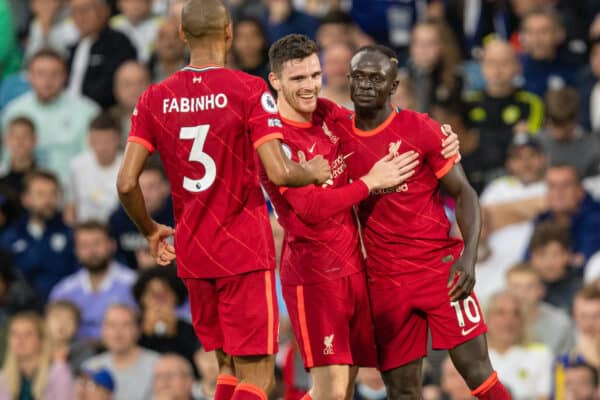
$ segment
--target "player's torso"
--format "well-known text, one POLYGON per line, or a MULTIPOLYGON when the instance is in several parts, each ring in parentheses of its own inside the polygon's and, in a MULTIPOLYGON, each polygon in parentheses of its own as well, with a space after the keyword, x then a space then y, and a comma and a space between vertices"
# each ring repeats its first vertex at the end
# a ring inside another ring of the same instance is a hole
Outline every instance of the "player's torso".
POLYGON ((359 207, 359 213, 368 260, 368 265, 378 265, 387 270, 391 268, 393 263, 425 263, 437 260, 439 251, 447 253, 447 249, 456 246, 457 242, 449 238, 450 224, 445 214, 438 180, 431 166, 425 162, 425 154, 419 139, 419 126, 413 113, 405 111, 396 112, 376 130, 365 132, 353 128, 353 122, 350 118, 340 121, 341 129, 341 148, 348 167, 349 178, 356 179, 366 174, 377 161, 389 153, 399 155, 412 150, 419 154, 419 163, 415 170, 415 174, 404 183, 396 187, 374 192, 359 207))
MULTIPOLYGON (((281 193, 271 184, 266 181, 265 186, 278 215, 278 219, 285 230, 281 264, 281 279, 286 284, 308 283, 326 279, 332 279, 358 271, 363 268, 358 245, 358 232, 352 210, 348 209, 318 223, 309 223, 303 220, 297 215, 281 193)), ((323 156, 329 163, 333 178, 322 187, 326 189, 334 189, 348 183, 348 179, 345 162, 339 151, 339 138, 330 131, 328 126, 322 119, 315 117, 312 123, 299 123, 281 118, 283 122, 283 134, 282 147, 288 157, 297 162, 304 157, 307 161, 318 155, 323 156)))
MULTIPOLYGON (((176 242, 178 254, 178 263, 193 263, 201 251, 210 260, 215 261, 215 265, 206 268, 208 275, 232 275, 237 270, 251 268, 247 263, 260 264, 254 269, 261 269, 270 263, 270 228, 264 200, 258 181, 258 163, 247 129, 249 110, 249 93, 247 75, 223 68, 208 67, 203 69, 187 68, 175 74, 155 87, 150 106, 160 130, 156 135, 156 145, 171 184, 176 225, 176 242), (252 261, 241 260, 252 256, 252 261), (186 254, 186 249, 190 249, 190 254, 186 254)), ((273 107, 276 120, 276 105, 272 103, 262 107, 273 107)), ((180 274, 184 268, 196 270, 197 267, 185 266, 180 269, 180 274)))

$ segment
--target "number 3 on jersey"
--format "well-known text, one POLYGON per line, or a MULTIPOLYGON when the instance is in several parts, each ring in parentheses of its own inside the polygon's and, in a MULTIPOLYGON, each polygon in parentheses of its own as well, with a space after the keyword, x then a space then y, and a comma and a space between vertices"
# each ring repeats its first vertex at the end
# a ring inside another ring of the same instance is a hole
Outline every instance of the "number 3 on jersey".
POLYGON ((204 177, 200 179, 192 179, 185 176, 183 180, 183 188, 191 192, 200 192, 206 190, 214 183, 216 176, 216 165, 214 159, 209 155, 203 151, 203 148, 209 131, 210 125, 200 125, 192 127, 184 127, 180 129, 179 138, 183 140, 193 140, 193 142, 189 156, 188 161, 201 163, 204 167, 205 171, 204 177))

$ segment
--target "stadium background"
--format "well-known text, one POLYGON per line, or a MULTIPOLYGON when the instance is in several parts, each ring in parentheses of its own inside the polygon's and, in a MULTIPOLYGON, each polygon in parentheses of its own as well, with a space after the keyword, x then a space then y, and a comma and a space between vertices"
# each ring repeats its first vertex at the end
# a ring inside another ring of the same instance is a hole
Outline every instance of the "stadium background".
MULTIPOLYGON (((516 399, 599 399, 598 370, 600 362, 600 112, 600 0, 228 0, 234 20, 234 42, 227 66, 268 79, 268 45, 288 33, 304 33, 318 42, 324 72, 323 96, 351 108, 346 76, 352 51, 363 45, 380 42, 396 50, 400 64, 400 85, 392 101, 401 107, 428 113, 440 122, 451 124, 461 140, 462 163, 472 184, 481 195, 484 224, 478 262, 476 292, 486 309, 492 362, 516 399)), ((83 373, 81 368, 107 366, 116 382, 131 382, 116 389, 114 399, 174 398, 193 384, 193 398, 211 399, 216 377, 214 360, 200 349, 191 329, 184 293, 171 268, 156 268, 143 241, 119 205, 114 184, 135 101, 145 88, 186 65, 186 50, 177 33, 181 0, 112 0, 104 18, 102 0, 0 0, 0 113, 3 138, 0 177, 0 381, 0 399, 9 398, 7 376, 27 376, 24 359, 38 371, 31 385, 58 398, 69 398, 90 380, 102 388, 110 388, 99 374, 83 373), (105 309, 114 302, 141 310, 136 317, 123 308, 116 310, 112 332, 102 326, 105 309), (161 358, 169 373, 154 367, 161 354, 176 353, 184 358, 161 358), (106 362, 111 356, 125 360, 127 372, 106 362), (21 315, 22 331, 9 324, 14 315, 21 315)), ((275 398, 297 400, 311 384, 301 364, 280 297, 282 315, 275 398)), ((424 399, 470 399, 468 390, 442 352, 433 352, 426 362, 424 399)), ((141 179, 148 208, 159 222, 172 224, 170 193, 158 160, 151 160, 141 179)), ((354 397, 367 400, 386 398, 376 370, 362 370, 354 397)), ((276 242, 280 245, 282 233, 273 217, 272 222, 276 242)), ((451 220, 453 204, 446 207, 451 220)))

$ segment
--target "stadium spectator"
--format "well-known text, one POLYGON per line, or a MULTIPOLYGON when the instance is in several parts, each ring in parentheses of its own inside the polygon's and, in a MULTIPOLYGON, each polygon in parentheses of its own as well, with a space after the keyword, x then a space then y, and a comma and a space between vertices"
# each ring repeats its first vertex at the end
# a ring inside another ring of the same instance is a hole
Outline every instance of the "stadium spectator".
POLYGON ((82 392, 78 400, 112 400, 115 389, 115 383, 111 373, 108 369, 103 368, 96 371, 83 371, 83 382, 82 392))
POLYGON ((294 33, 299 34, 305 34, 314 40, 318 26, 318 20, 314 17, 309 15, 294 8, 292 0, 266 0, 267 10, 265 20, 266 20, 267 34, 271 44, 283 36, 294 33))
POLYGON ((119 203, 115 184, 122 157, 120 150, 121 142, 121 134, 118 124, 112 117, 105 113, 98 116, 90 123, 89 144, 90 150, 84 152, 73 159, 71 163, 71 176, 68 184, 65 209, 65 220, 71 224, 91 220, 96 220, 106 223, 111 214, 117 209, 119 203))
POLYGON ((13 15, 11 12, 11 7, 8 0, 0 0, 0 26, 2 26, 4 34, 0 38, 0 81, 4 78, 19 70, 21 63, 21 56, 16 39, 13 15))
POLYGON ((493 40, 485 45, 481 65, 485 81, 484 90, 469 92, 466 97, 468 106, 467 110, 469 121, 480 130, 480 149, 486 170, 503 167, 506 159, 508 148, 513 141, 515 134, 536 134, 541 128, 543 120, 543 104, 539 97, 516 86, 516 79, 520 72, 520 66, 514 51, 508 43, 500 40, 493 40))
POLYGON ((236 22, 234 29, 234 37, 232 49, 235 64, 237 68, 245 72, 262 78, 268 83, 268 75, 270 71, 268 60, 268 41, 265 30, 262 23, 256 18, 245 17, 236 22))
MULTIPOLYGON (((0 250, 0 328, 13 315, 17 312, 35 308, 36 304, 36 297, 34 292, 22 275, 19 271, 15 269, 11 255, 4 251, 0 250)), ((2 350, 3 346, 0 343, 0 360, 3 360, 3 354, 2 350)))
POLYGON ((451 357, 446 357, 443 362, 441 368, 442 369, 440 386, 444 395, 444 400, 470 400, 475 399, 466 383, 454 366, 450 358, 451 357))
POLYGON ((152 82, 157 83, 167 78, 172 74, 185 67, 187 63, 186 60, 185 43, 179 38, 178 27, 173 19, 168 19, 163 21, 159 28, 154 48, 154 52, 149 61, 149 69, 151 73, 152 82))
POLYGON ((576 83, 577 65, 569 61, 565 54, 560 52, 560 45, 565 41, 565 29, 555 11, 547 8, 539 8, 528 13, 522 18, 521 33, 521 43, 523 47, 523 53, 519 59, 523 69, 524 89, 539 96, 544 96, 548 88, 566 84, 571 85, 576 83))
POLYGON ((115 75, 113 89, 117 103, 109 109, 109 114, 118 122, 122 136, 122 146, 123 148, 130 128, 130 118, 139 97, 143 92, 151 83, 151 78, 148 68, 144 65, 135 61, 127 61, 118 68, 115 75))
MULTIPOLYGON (((319 20, 319 26, 316 35, 316 40, 318 47, 322 50, 327 49, 330 45, 345 42, 353 41, 353 36, 357 29, 350 15, 344 12, 336 10, 332 10, 319 20)), ((353 46, 356 43, 352 43, 353 46)))
POLYGON ((577 355, 582 359, 596 368, 600 368, 600 351, 598 348, 598 342, 600 339, 600 292, 599 288, 593 285, 588 285, 578 292, 574 298, 573 311, 573 318, 575 322, 576 340, 575 346, 570 353, 577 355))
POLYGON ((353 53, 353 48, 345 41, 336 43, 332 43, 322 51, 322 63, 323 85, 319 96, 328 99, 340 105, 349 109, 355 108, 350 98, 350 88, 348 84, 348 79, 350 60, 353 53))
POLYGON ((80 33, 80 39, 76 45, 70 49, 69 64, 70 68, 69 91, 74 94, 82 94, 92 99, 101 107, 105 109, 115 104, 115 98, 111 89, 115 73, 118 67, 124 62, 131 59, 136 59, 136 49, 125 35, 108 27, 109 8, 106 0, 70 0, 70 7, 71 15, 80 33))
POLYGON ((23 180, 25 176, 36 168, 36 163, 34 151, 36 146, 37 138, 35 127, 32 121, 25 117, 17 117, 9 121, 4 138, 4 143, 6 150, 10 155, 9 159, 0 178, 0 184, 9 186, 15 190, 16 194, 21 195, 23 190, 23 180))
POLYGON ((546 130, 541 136, 542 143, 551 164, 567 164, 575 166, 581 178, 600 174, 600 137, 586 133, 579 123, 579 97, 575 88, 565 87, 557 90, 551 89, 546 93, 545 99, 547 114, 546 130))
POLYGON ((28 75, 32 90, 11 101, 5 108, 2 118, 2 125, 5 132, 9 122, 16 117, 21 116, 31 119, 35 125, 37 136, 36 156, 40 167, 46 168, 59 176, 61 182, 67 182, 70 160, 85 148, 87 132, 90 120, 95 117, 99 111, 98 107, 89 99, 66 92, 63 87, 67 77, 65 61, 55 50, 43 49, 34 55, 29 62, 28 75))
POLYGON ((152 15, 152 0, 117 0, 117 6, 120 13, 110 19, 110 26, 115 30, 125 34, 136 48, 138 59, 141 63, 146 63, 149 61, 156 39, 159 27, 162 21, 161 17, 152 15))
POLYGON ((559 165, 548 168, 546 175, 548 211, 540 214, 534 219, 536 224, 552 219, 570 230, 570 236, 573 252, 575 256, 571 263, 575 267, 582 267, 592 255, 600 249, 600 232, 597 228, 600 224, 600 203, 594 201, 590 195, 584 191, 581 181, 575 168, 569 165, 559 165))
POLYGON ((0 400, 27 399, 62 399, 69 400, 73 399, 73 380, 68 366, 63 362, 52 361, 46 345, 44 331, 44 323, 41 317, 33 312, 23 312, 14 316, 9 323, 8 342, 8 348, 2 369, 0 373, 0 400))
POLYGON ((33 56, 36 52, 46 47, 50 47, 65 56, 67 55, 68 47, 76 43, 79 37, 77 29, 70 18, 66 0, 31 0, 31 10, 34 17, 29 25, 29 34, 25 50, 25 54, 26 58, 33 56))
POLYGON ((153 399, 158 400, 188 400, 192 399, 192 391, 194 383, 194 377, 192 367, 189 361, 179 355, 173 354, 164 354, 157 360, 153 373, 153 399))
POLYGON ((78 338, 99 339, 101 335, 102 320, 106 311, 111 304, 115 303, 135 305, 131 290, 136 278, 135 273, 130 269, 114 260, 115 244, 105 225, 94 221, 89 221, 77 225, 74 231, 75 251, 78 263, 81 267, 78 271, 60 281, 51 291, 50 300, 66 300, 75 304, 81 312, 81 324, 78 334, 78 338))
POLYGON ((0 247, 6 249, 13 255, 16 267, 24 274, 28 282, 32 284, 42 304, 45 302, 53 286, 64 277, 75 271, 76 264, 73 254, 72 231, 63 221, 61 214, 58 209, 59 203, 59 182, 55 176, 45 171, 36 171, 29 174, 25 179, 25 189, 22 199, 26 214, 11 224, 0 236, 0 247))
POLYGON ((417 111, 428 112, 434 101, 446 101, 459 97, 462 90, 462 79, 459 73, 460 55, 454 35, 442 21, 427 20, 414 26, 410 47, 410 58, 407 65, 409 76, 414 81, 417 97, 417 111))
POLYGON ((495 230, 508 225, 530 221, 539 213, 547 209, 546 199, 547 189, 544 179, 544 174, 546 167, 546 159, 538 140, 526 135, 516 135, 508 150, 506 164, 505 162, 507 175, 496 178, 487 185, 481 195, 480 200, 483 207, 487 209, 490 215, 495 230))
POLYGON ((492 296, 487 309, 486 322, 488 326, 487 336, 491 361, 502 380, 510 391, 514 400, 540 400, 549 398, 551 390, 551 376, 552 356, 549 350, 542 344, 530 343, 525 342, 525 325, 524 316, 518 299, 509 292, 501 292, 492 296))
POLYGON ((571 246, 568 229, 565 228, 553 221, 547 221, 536 226, 530 242, 531 261, 531 267, 537 272, 545 287, 544 301, 569 313, 571 309, 574 295, 583 286, 581 273, 569 265, 572 258, 571 246))
POLYGON ((564 311, 542 300, 546 291, 539 273, 528 264, 518 264, 507 271, 506 281, 508 289, 515 295, 522 305, 528 332, 532 340, 544 344, 556 356, 570 350, 574 344, 574 337, 572 327, 573 322, 564 311))
POLYGON ((354 394, 354 400, 383 400, 387 398, 386 389, 380 374, 375 368, 361 368, 357 376, 354 394))
POLYGON ((92 343, 81 340, 76 340, 75 337, 80 326, 81 320, 81 314, 76 305, 68 301, 57 301, 49 303, 45 310, 45 326, 49 349, 52 359, 59 362, 68 363, 73 375, 78 373, 83 362, 95 354, 95 349, 92 343))
POLYGON ((157 266, 142 272, 133 288, 133 293, 141 312, 141 334, 138 344, 143 347, 161 353, 175 353, 185 358, 193 364, 195 354, 199 349, 200 345, 196 337, 194 329, 190 323, 179 318, 177 314, 177 307, 183 305, 187 298, 187 291, 184 284, 177 276, 177 271, 174 266, 164 267, 157 266))
MULTIPOLYGON (((149 162, 142 173, 139 180, 141 189, 144 195, 147 209, 152 218, 159 223, 173 225, 173 213, 169 185, 162 167, 155 162, 149 162)), ((109 220, 109 224, 112 236, 116 238, 119 257, 131 268, 137 269, 138 265, 136 257, 136 251, 146 249, 148 245, 145 239, 139 232, 122 207, 113 213, 109 220)))
POLYGON ((570 400, 598 400, 598 391, 599 385, 598 370, 592 366, 583 362, 578 362, 568 365, 564 369, 564 394, 557 394, 557 398, 562 398, 570 400))
POLYGON ((595 37, 590 44, 590 51, 589 64, 583 76, 582 81, 579 86, 579 90, 581 102, 580 111, 581 116, 580 120, 586 130, 600 135, 600 86, 599 82, 600 78, 600 37, 595 37))
POLYGON ((85 369, 97 370, 101 368, 107 368, 115 379, 115 387, 114 400, 146 400, 151 398, 153 373, 156 362, 159 357, 157 353, 143 349, 136 344, 139 336, 139 330, 136 312, 129 306, 114 304, 105 311, 102 332, 102 338, 107 351, 89 359, 84 365, 85 369))

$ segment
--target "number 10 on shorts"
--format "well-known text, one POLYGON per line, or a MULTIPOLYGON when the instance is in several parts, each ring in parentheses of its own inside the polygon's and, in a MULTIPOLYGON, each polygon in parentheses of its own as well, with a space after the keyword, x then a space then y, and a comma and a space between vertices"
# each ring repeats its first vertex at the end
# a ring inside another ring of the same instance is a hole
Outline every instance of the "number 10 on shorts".
POLYGON ((479 323, 481 320, 481 316, 475 300, 471 295, 463 300, 455 301, 449 303, 455 310, 459 327, 465 327, 465 316, 472 323, 479 323))

